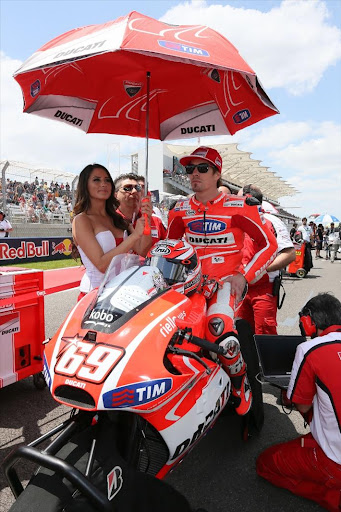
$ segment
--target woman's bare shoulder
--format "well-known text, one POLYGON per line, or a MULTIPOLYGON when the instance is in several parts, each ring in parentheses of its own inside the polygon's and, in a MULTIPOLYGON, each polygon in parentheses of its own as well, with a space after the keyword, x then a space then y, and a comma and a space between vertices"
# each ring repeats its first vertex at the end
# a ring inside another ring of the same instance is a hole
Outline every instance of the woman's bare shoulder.
POLYGON ((73 222, 76 225, 91 225, 91 222, 88 216, 85 212, 81 212, 74 217, 73 222))

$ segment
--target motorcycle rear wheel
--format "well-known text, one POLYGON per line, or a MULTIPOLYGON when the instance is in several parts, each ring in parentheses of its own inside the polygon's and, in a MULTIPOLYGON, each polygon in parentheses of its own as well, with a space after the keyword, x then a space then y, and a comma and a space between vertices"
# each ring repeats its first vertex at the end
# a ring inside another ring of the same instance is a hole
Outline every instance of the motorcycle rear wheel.
POLYGON ((262 385, 259 380, 260 370, 259 361, 251 327, 247 321, 242 319, 236 319, 236 327, 239 337, 241 351, 245 362, 247 366, 247 373, 252 392, 253 399, 251 409, 243 418, 242 436, 244 440, 261 432, 264 422, 264 405, 263 400, 262 385))

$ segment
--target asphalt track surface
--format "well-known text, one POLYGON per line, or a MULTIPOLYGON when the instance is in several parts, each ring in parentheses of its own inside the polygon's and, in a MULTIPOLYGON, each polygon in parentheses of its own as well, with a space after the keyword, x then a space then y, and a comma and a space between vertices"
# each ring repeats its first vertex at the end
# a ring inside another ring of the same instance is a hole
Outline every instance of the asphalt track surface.
MULTIPOLYGON (((306 432, 300 415, 296 411, 287 416, 278 403, 279 391, 268 385, 264 385, 265 425, 260 435, 245 442, 241 440, 241 429, 240 420, 232 410, 224 412, 212 429, 166 480, 186 496, 194 508, 201 506, 209 512, 288 512, 311 512, 324 510, 315 503, 295 496, 284 490, 274 487, 256 475, 255 462, 259 453, 272 444, 292 439, 306 432)), ((22 443, 28 443, 60 423, 69 416, 69 408, 55 403, 47 390, 39 391, 33 386, 32 379, 28 378, 0 390, 0 463, 9 452, 22 443)), ((305 279, 285 276, 284 281, 286 297, 283 307, 278 313, 279 334, 299 334, 298 328, 297 313, 308 300, 319 292, 333 292, 341 301, 341 261, 314 260, 315 267, 305 279)), ((52 336, 76 301, 78 290, 73 290, 50 295, 45 298, 46 324, 46 336, 52 336)), ((14 500, 1 470, 0 477, 0 512, 7 512, 14 500)), ((32 473, 32 467, 28 463, 21 465, 19 474, 25 483, 32 473)))

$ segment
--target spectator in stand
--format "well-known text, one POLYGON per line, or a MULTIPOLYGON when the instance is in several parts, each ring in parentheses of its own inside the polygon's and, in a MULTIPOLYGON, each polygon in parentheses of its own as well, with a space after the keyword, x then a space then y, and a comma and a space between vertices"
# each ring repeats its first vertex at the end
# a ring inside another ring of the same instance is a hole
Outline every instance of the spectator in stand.
POLYGON ((312 338, 298 345, 293 365, 287 396, 310 424, 310 433, 293 440, 270 447, 259 456, 257 462, 257 473, 275 485, 287 489, 295 494, 314 501, 327 510, 334 512, 341 511, 341 397, 340 386, 341 364, 341 302, 327 292, 314 297, 307 302, 300 313, 300 323, 303 335, 312 338))
MULTIPOLYGON (((295 250, 286 226, 279 218, 274 215, 265 212, 263 215, 270 230, 275 234, 278 247, 278 252, 276 257, 268 267, 262 277, 255 282, 249 283, 247 294, 238 310, 238 315, 249 322, 255 334, 277 334, 277 311, 281 277, 280 270, 284 269, 288 264, 295 260, 296 255, 295 250)), ((245 268, 253 258, 257 250, 251 237, 246 235, 244 240, 243 257, 243 264, 245 268)), ((250 195, 256 198, 261 205, 263 200, 263 195, 259 187, 255 185, 246 185, 238 193, 239 196, 244 195, 250 195)))
MULTIPOLYGON (((143 194, 141 185, 138 182, 138 176, 133 173, 119 175, 114 181, 116 198, 119 202, 118 212, 130 223, 134 226, 136 225, 136 221, 141 217, 141 205, 143 204, 142 197, 143 194)), ((166 230, 160 218, 153 214, 153 208, 150 200, 147 204, 150 209, 151 221, 151 235, 153 244, 155 244, 158 240, 166 238, 166 230)))
POLYGON ((304 268, 307 274, 313 267, 312 256, 311 251, 311 247, 312 237, 313 235, 311 227, 307 225, 307 218, 303 216, 302 221, 302 225, 297 229, 301 234, 302 239, 305 243, 305 247, 304 268))
POLYGON ((8 237, 10 232, 13 230, 13 229, 10 223, 5 217, 6 217, 3 211, 0 211, 0 238, 8 237))
POLYGON ((324 229, 322 224, 319 224, 317 228, 316 235, 316 252, 315 259, 322 258, 321 254, 320 256, 320 251, 322 250, 324 234, 324 229))

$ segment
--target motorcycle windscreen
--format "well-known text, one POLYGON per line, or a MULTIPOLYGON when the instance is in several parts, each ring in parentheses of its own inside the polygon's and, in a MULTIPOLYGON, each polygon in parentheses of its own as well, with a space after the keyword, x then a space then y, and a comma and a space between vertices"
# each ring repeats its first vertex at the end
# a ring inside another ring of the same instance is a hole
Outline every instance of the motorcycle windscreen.
POLYGON ((162 256, 152 256, 150 259, 151 266, 156 267, 160 270, 162 274, 164 279, 168 285, 172 285, 178 283, 184 283, 188 275, 189 267, 182 264, 178 261, 170 259, 167 259, 162 256))
POLYGON ((137 308, 141 309, 142 305, 161 292, 169 288, 168 287, 159 269, 151 266, 134 266, 123 271, 118 275, 108 280, 103 289, 100 289, 96 301, 89 306, 83 318, 81 328, 88 329, 106 333, 112 333, 122 325, 127 319, 126 315, 130 313, 135 314, 137 308))

